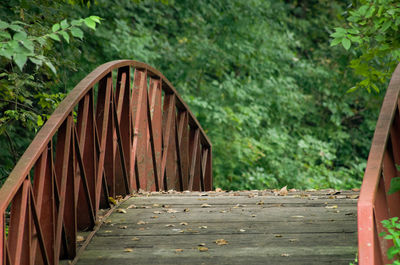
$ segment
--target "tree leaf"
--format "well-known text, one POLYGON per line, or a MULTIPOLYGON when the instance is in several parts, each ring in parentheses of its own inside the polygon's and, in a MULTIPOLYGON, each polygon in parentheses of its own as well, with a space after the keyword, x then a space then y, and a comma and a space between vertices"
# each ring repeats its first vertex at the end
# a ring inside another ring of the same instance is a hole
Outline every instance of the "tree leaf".
POLYGON ((93 21, 97 23, 101 23, 100 19, 101 21, 101 18, 97 16, 90 16, 89 18, 93 20, 93 21))
POLYGON ((77 28, 73 27, 75 28, 71 28, 71 34, 75 37, 77 37, 81 39, 83 38, 83 31, 81 29, 77 28))
POLYGON ((6 31, 0 31, 0 40, 7 40, 11 39, 11 35, 6 31))
POLYGON ((26 39, 22 41, 23 46, 26 48, 32 53, 34 52, 34 45, 32 41, 28 39, 26 39))
POLYGON ((63 31, 60 32, 60 33, 66 41, 68 44, 69 42, 69 38, 70 38, 67 32, 63 31))
POLYGON ((22 31, 23 32, 18 32, 14 34, 13 39, 18 41, 25 40, 27 38, 27 34, 26 33, 22 31))
POLYGON ((60 39, 58 35, 54 33, 53 33, 49 35, 50 38, 57 41, 60 41, 60 39))
POLYGON ((84 21, 86 25, 87 26, 92 29, 95 30, 96 28, 96 24, 89 16, 87 19, 86 17, 84 21))
POLYGON ((52 27, 52 31, 55 32, 59 30, 60 28, 60 24, 56 23, 58 24, 54 24, 52 27))
POLYGON ((342 39, 340 38, 336 38, 331 41, 330 46, 335 46, 339 44, 340 42, 341 44, 342 39))
POLYGON ((351 46, 351 41, 349 39, 345 38, 342 39, 342 44, 345 49, 348 50, 349 50, 349 49, 351 46))
POLYGON ((33 63, 40 66, 42 65, 43 61, 37 58, 33 57, 29 57, 29 60, 33 63))
POLYGON ((7 27, 15 31, 20 32, 25 30, 21 27, 17 25, 9 25, 9 27, 7 27))
POLYGON ((400 191, 400 177, 396 177, 392 178, 390 185, 390 190, 389 188, 388 194, 394 194, 395 192, 400 191))
POLYGON ((46 60, 45 63, 51 70, 55 75, 57 73, 56 69, 53 64, 49 61, 46 60))
POLYGON ((1 30, 5 29, 9 27, 9 24, 1 20, 0 21, 0 30, 1 30))
POLYGON ((64 29, 68 27, 69 25, 66 19, 65 19, 62 21, 61 21, 60 25, 61 23, 61 28, 64 29))
POLYGON ((27 60, 27 56, 24 54, 17 54, 13 56, 14 61, 22 72, 24 66, 25 65, 27 60))

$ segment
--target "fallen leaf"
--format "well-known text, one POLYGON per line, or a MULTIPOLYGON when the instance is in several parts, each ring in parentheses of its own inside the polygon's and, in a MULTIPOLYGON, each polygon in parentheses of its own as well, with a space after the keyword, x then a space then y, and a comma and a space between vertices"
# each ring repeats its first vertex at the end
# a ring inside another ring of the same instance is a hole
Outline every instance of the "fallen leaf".
POLYGON ((284 257, 289 257, 290 255, 286 253, 282 253, 281 256, 284 257))
POLYGON ((164 226, 169 227, 175 227, 175 225, 171 224, 167 224, 164 226))
POLYGON ((204 243, 199 243, 198 246, 206 246, 206 244, 204 243))
POLYGON ((127 214, 126 213, 128 212, 124 209, 117 209, 117 213, 127 214))
POLYGON ((304 216, 298 215, 294 216, 290 216, 293 218, 304 218, 304 216))
POLYGON ((133 237, 132 240, 135 241, 139 241, 141 239, 137 237, 133 237))
POLYGON ((220 213, 226 213, 228 211, 224 210, 221 210, 220 213))
POLYGON ((161 214, 163 212, 159 211, 155 211, 152 213, 157 214, 161 214))
POLYGON ((83 242, 85 239, 83 236, 77 235, 76 238, 76 242, 83 242))
POLYGON ((149 223, 141 220, 136 223, 139 225, 143 225, 149 223))
POLYGON ((208 208, 212 206, 210 205, 205 203, 201 205, 201 208, 208 208))
POLYGON ((355 192, 359 192, 361 190, 358 188, 352 188, 354 189, 350 189, 355 192))
POLYGON ((191 210, 189 208, 185 208, 184 211, 185 212, 189 212, 191 210))
POLYGON ((235 208, 244 207, 244 205, 238 204, 237 204, 232 208, 235 208))
POLYGON ((144 231, 146 229, 142 227, 137 230, 141 231, 144 231))
POLYGON ((123 200, 123 196, 119 195, 117 195, 116 198, 117 201, 122 201, 123 200))
POLYGON ((180 212, 174 209, 169 209, 165 211, 168 213, 177 213, 180 212))
POLYGON ((167 205, 163 204, 162 207, 163 208, 169 208, 170 206, 171 205, 167 205))
POLYGON ((240 232, 245 232, 247 230, 243 229, 239 229, 240 232))
POLYGON ((293 188, 288 190, 290 191, 288 192, 296 192, 297 190, 293 188))
POLYGON ((108 199, 109 203, 113 204, 114 205, 118 204, 117 203, 117 202, 113 197, 109 197, 108 199))
POLYGON ((132 204, 128 206, 127 209, 135 209, 138 207, 134 204, 132 204))
POLYGON ((183 252, 183 249, 175 249, 175 251, 176 253, 183 252))
POLYGON ((280 196, 286 196, 288 193, 287 186, 283 186, 285 187, 281 188, 278 194, 280 196))
POLYGON ((274 236, 278 238, 281 238, 283 236, 280 234, 275 234, 274 236))
POLYGON ((252 214, 251 217, 256 217, 256 215, 254 214, 252 214))
POLYGON ((152 205, 154 206, 152 207, 159 207, 160 205, 156 203, 152 205))
POLYGON ((233 196, 240 196, 240 193, 239 192, 235 192, 234 191, 233 196))
POLYGON ((207 229, 207 226, 199 226, 200 229, 207 229))
POLYGON ((111 233, 113 231, 109 230, 106 230, 105 233, 111 233))
POLYGON ((155 219, 159 217, 160 216, 152 216, 149 218, 154 219, 155 219))
POLYGON ((208 248, 206 247, 198 247, 198 249, 200 252, 204 252, 208 251, 208 248))
POLYGON ((215 191, 217 192, 221 192, 224 191, 220 188, 216 188, 215 191))
POLYGON ((119 229, 125 229, 129 228, 125 225, 126 226, 119 226, 119 229))
POLYGON ((215 242, 216 244, 220 246, 225 245, 229 244, 228 243, 225 239, 217 239, 215 242))
POLYGON ((255 204, 257 205, 264 205, 264 202, 262 201, 260 201, 255 204))
POLYGON ((329 209, 336 209, 339 207, 336 205, 330 205, 332 206, 327 206, 324 208, 329 209))
POLYGON ((146 209, 150 209, 152 207, 150 206, 141 206, 141 208, 146 209))
POLYGON ((248 198, 253 198, 255 195, 252 193, 251 192, 248 196, 248 198))
POLYGON ((346 196, 347 198, 354 199, 358 199, 359 197, 359 195, 349 195, 351 196, 346 196))
POLYGON ((185 222, 181 222, 180 225, 187 226, 189 224, 185 222))
POLYGON ((289 242, 294 242, 298 241, 298 239, 289 239, 289 242))
POLYGON ((131 252, 134 250, 130 248, 126 248, 125 247, 124 252, 131 252))

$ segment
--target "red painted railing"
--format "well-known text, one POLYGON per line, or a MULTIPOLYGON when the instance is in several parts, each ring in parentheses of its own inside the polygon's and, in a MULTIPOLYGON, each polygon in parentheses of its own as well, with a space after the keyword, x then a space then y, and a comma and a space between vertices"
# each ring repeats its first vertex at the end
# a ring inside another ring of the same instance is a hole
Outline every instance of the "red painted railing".
POLYGON ((393 75, 386 93, 376 128, 372 143, 358 203, 358 226, 359 264, 364 265, 372 265, 389 264, 386 254, 387 250, 390 246, 389 241, 379 237, 379 233, 383 231, 382 220, 397 216, 400 217, 400 192, 388 196, 391 179, 394 177, 400 177, 400 173, 396 168, 400 163, 400 113, 399 102, 400 80, 400 65, 398 65, 393 75))
POLYGON ((21 158, 0 190, 0 264, 58 264, 60 259, 73 259, 76 254, 76 240, 77 230, 88 230, 94 227, 98 218, 99 208, 109 208, 109 197, 129 194, 133 191, 141 189, 152 191, 172 189, 179 190, 212 190, 212 163, 211 144, 198 122, 167 79, 158 71, 143 63, 127 60, 108 62, 100 66, 79 83, 60 104, 53 114, 42 128, 21 158))

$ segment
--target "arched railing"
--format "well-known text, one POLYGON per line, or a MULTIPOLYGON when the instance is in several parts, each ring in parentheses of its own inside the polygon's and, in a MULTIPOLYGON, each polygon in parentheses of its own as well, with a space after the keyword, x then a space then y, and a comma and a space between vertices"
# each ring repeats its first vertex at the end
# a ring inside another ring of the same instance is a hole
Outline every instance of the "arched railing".
POLYGON ((400 113, 399 102, 400 80, 400 65, 398 65, 393 75, 384 99, 377 124, 372 143, 358 203, 358 231, 359 253, 359 264, 364 265, 372 265, 389 264, 386 254, 387 250, 390 246, 389 241, 379 237, 379 233, 383 231, 382 220, 397 216, 400 217, 400 192, 390 195, 388 193, 391 181, 393 177, 400 177, 400 172, 397 168, 400 163, 400 113))
POLYGON ((0 190, 0 261, 4 264, 58 264, 60 259, 73 259, 76 254, 76 240, 77 230, 92 229, 96 224, 99 209, 109 207, 109 197, 129 194, 133 191, 141 189, 150 191, 174 189, 179 190, 212 190, 212 164, 211 143, 198 122, 171 84, 160 72, 143 63, 127 60, 120 60, 101 65, 86 77, 69 93, 42 128, 21 158, 0 190))

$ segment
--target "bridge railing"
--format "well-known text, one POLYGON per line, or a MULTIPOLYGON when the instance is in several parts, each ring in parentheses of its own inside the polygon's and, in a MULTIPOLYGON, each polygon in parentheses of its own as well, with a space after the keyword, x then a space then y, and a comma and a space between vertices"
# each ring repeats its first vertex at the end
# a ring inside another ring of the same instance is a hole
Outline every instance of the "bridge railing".
POLYGON ((168 80, 158 71, 143 63, 127 60, 111 62, 101 65, 80 82, 65 98, 38 133, 9 176, 0 191, 0 264, 58 264, 60 259, 73 259, 76 254, 76 240, 77 230, 91 230, 98 220, 99 208, 109 208, 109 198, 127 194, 140 189, 152 191, 175 189, 176 190, 212 190, 212 159, 211 144, 199 123, 168 80))
POLYGON ((370 151, 358 202, 358 231, 359 265, 372 265, 389 264, 386 253, 388 248, 391 246, 389 241, 379 237, 379 233, 384 230, 381 221, 396 216, 400 217, 400 193, 388 194, 392 178, 396 177, 400 177, 400 172, 397 168, 400 164, 400 110, 399 105, 400 77, 400 65, 398 65, 392 77, 384 99, 376 127, 370 151))

